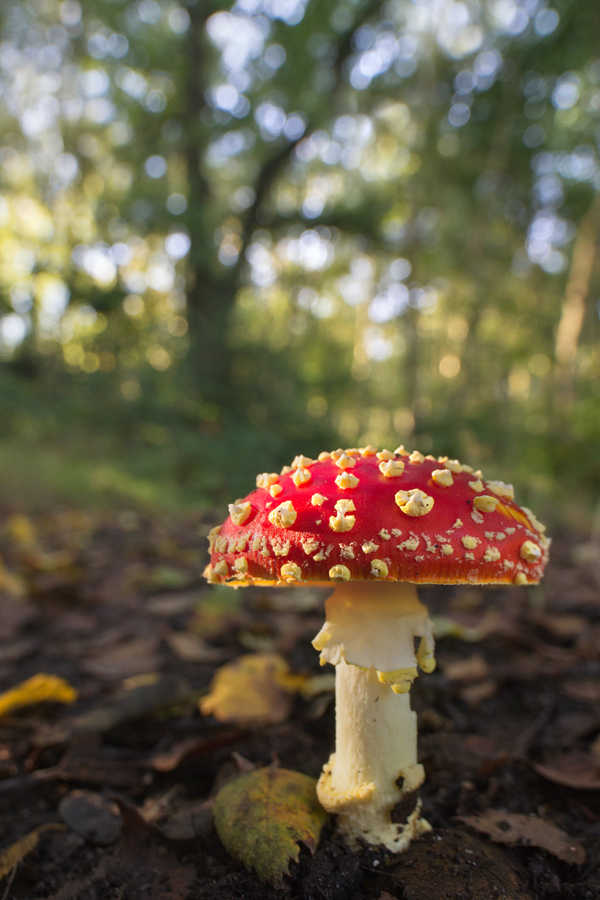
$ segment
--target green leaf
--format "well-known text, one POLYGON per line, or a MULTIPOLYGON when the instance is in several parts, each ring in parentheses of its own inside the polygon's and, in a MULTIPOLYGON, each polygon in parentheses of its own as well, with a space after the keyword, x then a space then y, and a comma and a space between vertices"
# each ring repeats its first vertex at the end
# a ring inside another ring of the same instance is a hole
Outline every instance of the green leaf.
POLYGON ((298 842, 303 842, 314 854, 326 816, 316 797, 316 780, 304 774, 271 766, 242 776, 223 787, 217 796, 214 808, 215 823, 220 839, 230 854, 256 873, 261 880, 283 888, 283 874, 289 874, 289 860, 298 860, 300 850, 298 842))

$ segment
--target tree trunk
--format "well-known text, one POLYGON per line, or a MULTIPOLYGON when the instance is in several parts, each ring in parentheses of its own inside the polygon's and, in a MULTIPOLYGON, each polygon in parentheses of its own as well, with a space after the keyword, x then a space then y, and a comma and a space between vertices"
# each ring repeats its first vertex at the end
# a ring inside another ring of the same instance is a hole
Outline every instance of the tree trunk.
POLYGON ((556 403, 559 411, 567 408, 572 403, 576 359, 579 340, 585 316, 587 298, 596 255, 596 247, 600 225, 600 194, 596 194, 594 201, 581 222, 573 249, 572 259, 561 314, 556 333, 555 343, 556 373, 556 403))
POLYGON ((216 258, 214 231, 221 224, 222 214, 204 172, 204 156, 211 137, 209 128, 201 119, 206 105, 205 94, 209 86, 208 71, 212 52, 205 36, 206 21, 215 9, 205 0, 189 7, 191 26, 187 44, 187 79, 183 126, 186 137, 185 151, 189 187, 187 212, 185 218, 191 240, 187 290, 189 337, 190 342, 187 363, 189 388, 193 396, 202 401, 207 419, 214 421, 235 405, 235 394, 229 378, 230 366, 230 351, 227 338, 236 295, 238 270, 221 267, 216 258))

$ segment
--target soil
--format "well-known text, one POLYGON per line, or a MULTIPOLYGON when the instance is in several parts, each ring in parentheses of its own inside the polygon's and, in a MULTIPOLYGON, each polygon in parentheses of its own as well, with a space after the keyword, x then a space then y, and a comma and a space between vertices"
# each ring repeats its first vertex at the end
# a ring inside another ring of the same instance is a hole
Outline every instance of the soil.
POLYGON ((13 510, 6 514, 0 541, 0 694, 40 672, 62 677, 79 693, 75 703, 44 702, 15 709, 0 720, 0 899, 13 900, 289 900, 597 900, 600 896, 600 580, 596 551, 575 534, 555 538, 552 560, 542 588, 422 588, 421 595, 436 620, 438 669, 414 683, 411 701, 419 716, 419 753, 428 775, 420 795, 432 832, 395 858, 376 847, 353 853, 328 821, 314 856, 304 847, 280 890, 266 885, 227 854, 214 828, 211 803, 218 789, 241 772, 273 763, 317 778, 334 745, 334 704, 331 690, 279 699, 270 722, 220 721, 197 708, 219 667, 246 653, 280 653, 296 676, 324 675, 310 641, 322 623, 323 591, 209 588, 201 578, 211 516, 145 517, 128 510, 108 518, 66 509, 28 517, 13 510))

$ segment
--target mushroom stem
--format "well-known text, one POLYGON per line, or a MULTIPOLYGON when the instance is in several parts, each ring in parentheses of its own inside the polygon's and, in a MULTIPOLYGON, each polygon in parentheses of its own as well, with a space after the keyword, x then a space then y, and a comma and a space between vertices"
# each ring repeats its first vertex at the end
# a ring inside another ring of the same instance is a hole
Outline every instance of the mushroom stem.
POLYGON ((338 827, 352 846, 362 841, 372 845, 382 845, 394 852, 404 851, 415 837, 431 828, 420 816, 421 803, 416 791, 424 779, 423 767, 417 762, 417 719, 410 707, 409 690, 417 671, 417 660, 426 672, 434 668, 431 624, 412 584, 377 584, 356 582, 338 587, 326 605, 327 620, 313 644, 321 651, 322 660, 336 663, 336 751, 325 766, 317 787, 319 799, 325 809, 338 815, 338 827), (422 637, 419 652, 415 657, 414 640, 416 636, 422 637))

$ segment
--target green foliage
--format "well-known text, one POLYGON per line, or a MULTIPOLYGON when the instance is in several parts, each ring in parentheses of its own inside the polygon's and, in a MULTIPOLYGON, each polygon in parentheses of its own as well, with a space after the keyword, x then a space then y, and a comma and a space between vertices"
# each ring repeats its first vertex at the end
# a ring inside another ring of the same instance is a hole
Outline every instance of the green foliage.
POLYGON ((592 498, 600 489, 600 363, 595 246, 600 226, 598 134, 600 79, 594 6, 578 0, 556 6, 484 3, 463 5, 367 0, 350 4, 239 2, 231 7, 194 0, 185 3, 32 0, 0 5, 0 124, 0 407, 4 417, 4 456, 16 470, 23 459, 59 492, 164 504, 228 499, 249 489, 253 473, 338 444, 409 444, 427 452, 457 455, 519 485, 533 497, 547 496, 554 506, 575 489, 592 498))
POLYGON ((289 874, 289 860, 299 861, 300 841, 314 854, 326 816, 316 797, 316 781, 304 774, 271 766, 242 776, 229 783, 218 792, 214 807, 215 823, 220 839, 230 854, 256 873, 260 879, 277 887, 283 887, 283 874, 289 874))

